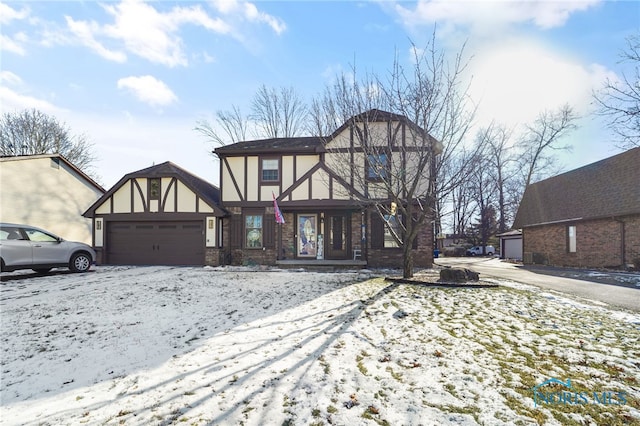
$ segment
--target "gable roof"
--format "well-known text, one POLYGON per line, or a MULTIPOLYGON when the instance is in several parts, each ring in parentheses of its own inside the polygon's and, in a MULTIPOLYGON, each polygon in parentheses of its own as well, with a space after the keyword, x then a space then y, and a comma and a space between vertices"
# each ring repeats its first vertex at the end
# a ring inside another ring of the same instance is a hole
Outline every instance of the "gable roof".
POLYGON ((577 220, 593 219, 634 214, 640 214, 640 147, 639 147, 551 178, 527 186, 514 221, 513 228, 518 228, 577 220))
POLYGON ((62 155, 57 153, 55 154, 40 154, 32 155, 10 156, 4 156, 0 157, 0 162, 26 161, 30 160, 47 158, 56 160, 61 161, 70 169, 82 179, 102 193, 106 190, 99 184, 85 173, 77 167, 62 155))
POLYGON ((223 146, 215 149, 214 153, 219 155, 238 154, 245 154, 249 152, 253 154, 281 152, 289 152, 293 151, 315 153, 318 148, 322 145, 322 138, 316 137, 291 137, 289 138, 276 138, 255 140, 238 142, 233 144, 223 146))
POLYGON ((186 185, 190 189, 197 194, 214 209, 216 213, 224 215, 226 211, 220 207, 220 192, 219 188, 169 161, 133 172, 126 175, 122 178, 84 213, 83 216, 88 217, 93 217, 97 208, 123 185, 131 179, 138 178, 149 178, 176 177, 186 185))
POLYGON ((340 134, 354 122, 401 122, 405 123, 415 130, 428 136, 434 144, 438 142, 405 116, 377 109, 371 109, 352 117, 343 124, 329 136, 325 138, 316 136, 262 139, 258 140, 244 141, 220 147, 215 149, 214 153, 218 155, 243 155, 247 153, 256 154, 286 152, 315 153, 324 151, 324 144, 340 134))

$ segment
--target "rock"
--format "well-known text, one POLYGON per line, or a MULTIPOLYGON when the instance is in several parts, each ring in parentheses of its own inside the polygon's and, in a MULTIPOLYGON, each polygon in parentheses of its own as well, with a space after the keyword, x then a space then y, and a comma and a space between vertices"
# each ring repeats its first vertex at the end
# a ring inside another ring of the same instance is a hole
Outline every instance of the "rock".
POLYGON ((479 281, 479 274, 466 268, 445 268, 440 271, 440 282, 460 282, 475 281, 479 281))

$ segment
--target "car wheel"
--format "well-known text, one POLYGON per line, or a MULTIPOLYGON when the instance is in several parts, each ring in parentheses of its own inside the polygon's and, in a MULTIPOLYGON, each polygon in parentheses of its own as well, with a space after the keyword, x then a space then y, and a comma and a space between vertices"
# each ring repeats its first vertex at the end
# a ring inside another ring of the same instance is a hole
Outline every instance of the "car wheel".
POLYGON ((71 259, 69 267, 71 271, 76 272, 84 272, 88 271, 91 265, 91 258, 88 254, 84 252, 80 252, 73 255, 71 259))
POLYGON ((33 269, 36 273, 40 274, 44 274, 50 271, 53 268, 39 268, 37 269, 33 269))

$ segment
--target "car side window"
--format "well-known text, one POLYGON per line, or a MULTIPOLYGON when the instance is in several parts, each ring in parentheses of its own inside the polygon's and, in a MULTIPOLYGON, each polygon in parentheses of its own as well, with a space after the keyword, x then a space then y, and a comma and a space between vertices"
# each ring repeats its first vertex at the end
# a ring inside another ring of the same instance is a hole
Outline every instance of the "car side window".
POLYGON ((29 240, 37 242, 57 242, 58 240, 54 237, 53 236, 40 231, 35 229, 30 229, 26 228, 25 230, 28 236, 29 240))
POLYGON ((18 240, 22 239, 22 236, 18 228, 12 227, 4 227, 0 228, 0 240, 18 240))

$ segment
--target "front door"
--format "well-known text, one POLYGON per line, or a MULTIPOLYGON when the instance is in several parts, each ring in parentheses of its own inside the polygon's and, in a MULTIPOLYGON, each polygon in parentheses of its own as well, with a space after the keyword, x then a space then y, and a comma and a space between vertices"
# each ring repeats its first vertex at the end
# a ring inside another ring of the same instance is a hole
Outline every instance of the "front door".
POLYGON ((348 250, 350 243, 350 229, 349 216, 344 214, 336 214, 328 213, 325 218, 326 234, 325 239, 326 255, 326 259, 332 259, 336 260, 341 259, 349 259, 348 250))

